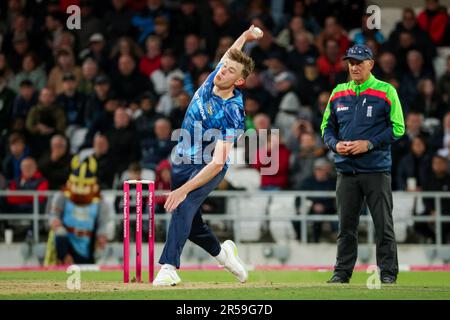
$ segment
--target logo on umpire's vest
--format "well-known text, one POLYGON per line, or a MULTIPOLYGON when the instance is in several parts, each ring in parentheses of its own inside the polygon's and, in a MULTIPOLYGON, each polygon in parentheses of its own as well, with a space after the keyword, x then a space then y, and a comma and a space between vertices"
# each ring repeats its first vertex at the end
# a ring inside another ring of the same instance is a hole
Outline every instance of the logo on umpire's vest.
POLYGON ((341 111, 345 111, 349 109, 350 108, 341 104, 338 104, 336 108, 337 112, 341 111))
POLYGON ((373 107, 372 106, 368 106, 367 109, 367 117, 372 117, 372 109, 373 107))

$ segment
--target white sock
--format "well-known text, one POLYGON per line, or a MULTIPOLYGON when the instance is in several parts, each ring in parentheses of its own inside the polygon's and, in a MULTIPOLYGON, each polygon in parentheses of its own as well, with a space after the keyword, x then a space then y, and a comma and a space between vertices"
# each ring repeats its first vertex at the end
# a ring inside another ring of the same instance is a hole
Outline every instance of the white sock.
POLYGON ((164 264, 161 268, 161 269, 176 270, 176 267, 172 265, 168 264, 164 264))
POLYGON ((221 264, 225 264, 226 258, 227 257, 225 252, 222 248, 220 252, 217 256, 213 257, 221 264))

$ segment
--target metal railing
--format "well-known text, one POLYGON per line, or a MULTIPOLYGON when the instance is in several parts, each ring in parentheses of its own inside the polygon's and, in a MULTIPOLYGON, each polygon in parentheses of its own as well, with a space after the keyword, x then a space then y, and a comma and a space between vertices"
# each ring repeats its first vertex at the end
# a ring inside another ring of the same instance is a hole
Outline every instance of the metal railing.
MULTIPOLYGON (((253 215, 249 215, 244 212, 238 210, 232 213, 214 214, 202 214, 204 220, 215 222, 233 221, 234 234, 236 242, 240 242, 241 236, 238 222, 249 221, 288 221, 292 222, 296 221, 300 222, 300 240, 303 244, 308 242, 308 223, 315 222, 338 221, 338 215, 309 215, 307 209, 304 208, 290 214, 276 215, 268 215, 264 212, 257 216, 253 215)), ((21 214, 5 212, 0 212, 0 221, 32 221, 33 239, 35 242, 39 242, 39 231, 40 224, 47 224, 49 216, 49 212, 40 212, 39 206, 39 196, 46 196, 48 201, 59 191, 12 191, 0 190, 0 198, 8 196, 33 196, 33 209, 31 214, 21 214)), ((446 222, 450 223, 450 216, 442 215, 441 198, 448 198, 450 201, 450 192, 393 192, 394 204, 397 197, 406 194, 420 199, 425 198, 433 198, 434 200, 436 214, 433 216, 422 216, 412 215, 405 218, 396 217, 395 210, 393 214, 394 223, 399 222, 434 222, 435 234, 435 245, 442 248, 442 223, 446 222)), ((335 198, 336 194, 334 191, 221 191, 214 191, 210 197, 226 197, 228 203, 241 199, 245 200, 251 197, 268 197, 272 199, 287 197, 295 197, 300 198, 301 204, 305 205, 310 198, 335 198)), ((368 243, 373 245, 375 236, 374 228, 371 216, 368 214, 360 216, 360 222, 367 223, 368 227, 368 243)), ((122 191, 109 190, 101 192, 105 198, 114 199, 118 196, 122 196, 122 191)), ((169 221, 170 215, 167 214, 163 215, 160 214, 155 216, 155 221, 169 221)), ((121 223, 122 217, 121 212, 116 212, 114 218, 116 226, 121 223)), ((157 191, 155 195, 161 195, 166 191, 157 191)), ((148 219, 148 215, 143 214, 143 219, 148 219)), ((131 220, 135 219, 135 215, 131 215, 131 220)), ((113 204, 112 210, 116 211, 113 204)))

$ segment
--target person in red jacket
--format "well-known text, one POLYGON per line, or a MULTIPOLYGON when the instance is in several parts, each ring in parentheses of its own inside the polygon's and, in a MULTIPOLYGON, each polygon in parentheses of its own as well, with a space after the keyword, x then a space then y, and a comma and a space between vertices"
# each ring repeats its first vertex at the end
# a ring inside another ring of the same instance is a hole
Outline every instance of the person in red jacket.
MULTIPOLYGON (((20 165, 21 169, 21 177, 10 181, 8 188, 10 191, 21 190, 43 191, 47 191, 49 187, 48 182, 45 178, 39 171, 35 159, 28 157, 23 159, 20 165)), ((6 199, 8 207, 8 211, 15 213, 33 213, 33 196, 9 195, 6 199)), ((38 199, 41 211, 45 204, 46 198, 45 196, 39 196, 38 199)))
POLYGON ((273 167, 277 167, 278 169, 274 175, 269 175, 261 174, 261 189, 266 190, 274 190, 287 189, 289 177, 289 166, 290 152, 284 144, 280 140, 279 135, 269 131, 267 139, 267 146, 262 145, 258 148, 254 163, 251 162, 250 166, 261 171, 262 168, 273 167))
POLYGON ((417 20, 418 23, 421 28, 428 33, 435 45, 444 45, 444 39, 449 21, 449 17, 446 8, 440 5, 439 0, 426 0, 426 5, 425 9, 418 15, 417 20))

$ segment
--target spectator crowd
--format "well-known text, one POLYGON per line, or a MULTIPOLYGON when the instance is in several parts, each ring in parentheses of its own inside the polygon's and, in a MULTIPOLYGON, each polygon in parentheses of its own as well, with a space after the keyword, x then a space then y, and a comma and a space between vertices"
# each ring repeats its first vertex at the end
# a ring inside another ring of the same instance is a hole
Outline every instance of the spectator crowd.
MULTIPOLYGON (((331 163, 332 156, 321 140, 320 125, 332 89, 339 83, 348 81, 347 65, 341 58, 348 47, 354 43, 367 44, 374 54, 376 63, 373 73, 377 78, 393 85, 398 91, 406 121, 406 134, 393 147, 392 186, 395 191, 448 190, 450 183, 450 56, 439 57, 439 49, 450 46, 450 24, 447 9, 437 0, 427 0, 419 11, 406 7, 389 36, 367 26, 366 1, 288 0, 283 1, 239 0, 95 0, 50 0, 36 1, 6 0, 0 2, 0 156, 2 189, 19 190, 61 190, 70 174, 70 162, 73 155, 89 149, 98 162, 98 182, 102 190, 115 188, 114 177, 120 177, 129 168, 138 167, 160 173, 170 165, 167 160, 175 143, 171 138, 172 131, 180 127, 192 96, 235 39, 252 23, 264 31, 264 38, 246 46, 245 51, 254 59, 256 67, 243 88, 247 130, 280 129, 280 135, 270 135, 266 149, 278 146, 280 170, 275 176, 262 177, 261 188, 274 190, 334 190, 334 175, 331 163), (68 30, 66 8, 71 4, 79 5, 81 14, 81 29, 68 30), (433 62, 438 57, 446 60, 446 70, 436 70, 433 62)), ((0 200, 0 211, 30 212, 31 199, 12 197, 0 200)), ((318 199, 311 210, 314 214, 333 212, 333 203, 326 199, 318 199)), ((425 214, 434 214, 434 202, 426 202, 425 214)), ((257 161, 248 165, 259 170, 263 165, 257 161)), ((427 236, 433 231, 423 227, 417 228, 427 236)), ((449 200, 443 200, 442 208, 449 208, 449 200)), ((169 184, 160 182, 161 187, 167 188, 169 184)))

